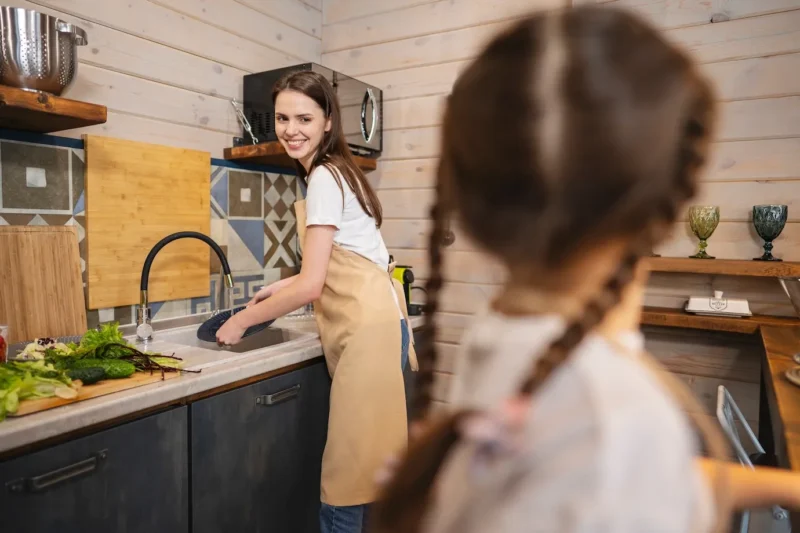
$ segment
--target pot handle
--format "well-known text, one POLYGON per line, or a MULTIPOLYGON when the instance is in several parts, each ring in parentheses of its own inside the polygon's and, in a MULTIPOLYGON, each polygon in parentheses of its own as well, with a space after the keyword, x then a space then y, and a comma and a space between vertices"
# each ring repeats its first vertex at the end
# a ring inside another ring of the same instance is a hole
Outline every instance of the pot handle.
POLYGON ((76 45, 81 46, 88 44, 88 40, 85 31, 79 27, 67 22, 58 20, 57 25, 57 31, 61 33, 67 33, 71 34, 73 38, 76 45))

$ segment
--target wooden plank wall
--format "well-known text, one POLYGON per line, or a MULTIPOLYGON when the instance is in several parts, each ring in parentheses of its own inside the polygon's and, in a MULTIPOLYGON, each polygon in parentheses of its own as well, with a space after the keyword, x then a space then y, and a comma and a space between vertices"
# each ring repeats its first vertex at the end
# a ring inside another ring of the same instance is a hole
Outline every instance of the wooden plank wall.
MULTIPOLYGON (((710 241, 709 250, 720 258, 754 258, 762 245, 750 225, 750 209, 756 203, 789 203, 790 221, 774 248, 785 259, 800 260, 800 206, 793 199, 800 196, 800 67, 800 0, 731 0, 725 1, 597 0, 601 3, 634 9, 664 30, 667 37, 692 52, 717 87, 722 117, 719 135, 698 202, 721 205, 722 222, 710 241)), ((442 104, 457 75, 488 39, 509 22, 530 9, 568 6, 572 0, 515 0, 476 2, 469 0, 323 0, 323 63, 385 89, 385 150, 374 178, 385 211, 384 239, 398 260, 413 265, 420 279, 426 277, 425 253, 428 210, 432 195, 442 104)), ((739 391, 738 395, 753 399, 756 345, 715 338, 720 344, 708 344, 706 335, 648 332, 650 345, 662 356, 674 360, 671 366, 712 406, 714 383, 725 383, 739 391), (719 361, 734 355, 735 372, 720 371, 719 361), (739 353, 738 345, 750 346, 749 355, 739 353), (686 362, 699 355, 701 362, 686 362)), ((488 299, 504 276, 460 234, 446 259, 441 343, 445 356, 440 369, 445 382, 461 331, 470 315, 488 299)), ((725 291, 729 296, 749 298, 753 312, 793 316, 793 311, 780 287, 771 280, 749 280, 729 277, 659 274, 652 277, 646 304, 680 308, 690 294, 710 294, 715 289, 725 291)), ((685 256, 694 252, 696 241, 683 220, 672 239, 658 251, 664 255, 685 256)), ((748 416, 755 414, 747 405, 748 416)))
POLYGON ((232 137, 242 134, 229 100, 234 97, 242 101, 242 75, 308 61, 319 61, 321 52, 321 0, 16 0, 14 5, 47 13, 75 23, 87 32, 89 45, 79 48, 80 63, 75 84, 65 93, 66 97, 108 106, 108 121, 105 125, 60 133, 65 136, 79 137, 83 132, 206 151, 221 159, 223 149, 232 144, 232 137))

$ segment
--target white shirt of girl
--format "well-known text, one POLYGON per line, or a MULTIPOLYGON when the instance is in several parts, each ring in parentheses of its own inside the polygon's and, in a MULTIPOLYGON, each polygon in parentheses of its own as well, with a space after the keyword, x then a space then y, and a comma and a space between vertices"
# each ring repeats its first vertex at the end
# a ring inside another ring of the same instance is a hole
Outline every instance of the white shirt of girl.
MULTIPOLYGON (((597 335, 589 335, 534 396, 520 451, 489 465, 482 465, 475 443, 462 442, 453 449, 437 477, 434 502, 425 529, 426 533, 709 533, 713 522, 712 493, 696 467, 697 443, 684 414, 657 377, 637 360, 644 338, 636 331, 618 340, 633 349, 630 354, 597 335)), ((497 409, 506 398, 513 396, 538 355, 566 327, 557 316, 511 318, 492 312, 480 313, 464 341, 458 355, 449 398, 452 408, 497 409)))
MULTIPOLYGON (((375 220, 366 213, 346 181, 340 173, 341 189, 328 166, 317 166, 309 176, 306 196, 307 226, 324 225, 336 227, 334 242, 343 248, 363 256, 376 264, 384 270, 388 270, 389 254, 380 232, 376 225, 375 220)), ((389 280, 389 287, 399 310, 399 300, 389 280)))

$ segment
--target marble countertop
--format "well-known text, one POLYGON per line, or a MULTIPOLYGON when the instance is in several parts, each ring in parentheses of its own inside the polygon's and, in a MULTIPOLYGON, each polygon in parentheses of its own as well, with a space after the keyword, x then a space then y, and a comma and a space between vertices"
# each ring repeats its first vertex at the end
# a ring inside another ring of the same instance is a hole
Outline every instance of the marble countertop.
MULTIPOLYGON (((148 350, 171 353, 184 359, 186 368, 203 369, 198 373, 184 373, 178 377, 20 417, 9 417, 0 423, 0 452, 4 452, 162 405, 168 404, 212 389, 271 372, 322 356, 322 349, 313 318, 286 318, 277 320, 273 326, 289 331, 292 338, 280 344, 244 353, 223 352, 192 346, 180 345, 170 342, 170 338, 195 331, 196 324, 157 332, 148 350)), ((422 327, 423 317, 411 317, 413 329, 422 327)))

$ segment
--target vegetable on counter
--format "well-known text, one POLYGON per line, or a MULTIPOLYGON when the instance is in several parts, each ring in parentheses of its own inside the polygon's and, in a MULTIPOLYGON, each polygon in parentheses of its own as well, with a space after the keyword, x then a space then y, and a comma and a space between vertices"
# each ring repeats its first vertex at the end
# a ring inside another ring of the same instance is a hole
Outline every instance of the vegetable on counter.
POLYGON ((57 342, 51 338, 39 338, 27 345, 19 354, 20 359, 0 364, 0 421, 17 411, 20 401, 57 396, 66 399, 75 399, 78 395, 78 389, 83 385, 91 385, 105 379, 126 379, 136 372, 161 372, 163 379, 165 372, 200 372, 181 369, 182 360, 176 356, 143 352, 128 344, 120 331, 117 323, 111 323, 86 332, 78 344, 57 342))
POLYGON ((78 369, 86 369, 99 368, 103 370, 106 379, 118 379, 130 377, 136 371, 136 367, 128 361, 111 359, 91 359, 87 358, 76 360, 69 365, 69 370, 78 369))
POLYGON ((13 361, 0 364, 0 420, 4 419, 8 413, 16 413, 20 401, 57 396, 62 398, 71 399, 77 397, 80 382, 75 382, 62 371, 55 368, 52 364, 40 360, 38 361, 13 361))

